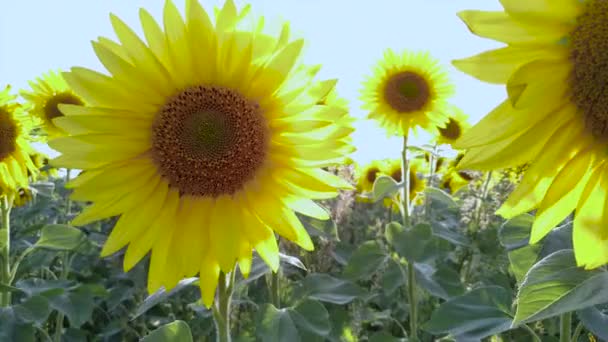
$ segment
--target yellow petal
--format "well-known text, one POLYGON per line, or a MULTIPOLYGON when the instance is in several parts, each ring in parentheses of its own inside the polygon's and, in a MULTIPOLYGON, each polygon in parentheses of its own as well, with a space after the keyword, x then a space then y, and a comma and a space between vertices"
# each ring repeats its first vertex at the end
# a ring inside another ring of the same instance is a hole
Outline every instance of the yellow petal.
POLYGON ((537 212, 531 232, 530 243, 533 244, 539 241, 551 230, 558 224, 564 220, 574 209, 591 174, 590 169, 592 158, 592 154, 584 151, 579 153, 564 166, 556 176, 548 189, 546 194, 541 203, 537 212))
POLYGON ((238 263, 240 271, 244 278, 248 278, 251 270, 252 260, 252 248, 246 240, 242 238, 238 238, 239 242, 238 259, 238 263))
POLYGON ((583 2, 567 0, 536 0, 532 1, 510 0, 499 0, 507 13, 511 16, 521 20, 525 20, 532 24, 538 20, 550 22, 555 22, 565 24, 573 24, 574 19, 580 14, 583 7, 583 2))
POLYGON ((210 308, 213 303, 220 273, 220 268, 217 262, 210 257, 206 255, 203 259, 200 266, 200 279, 199 284, 201 292, 202 301, 207 308, 210 308))
POLYGON ((275 56, 270 61, 260 72, 259 76, 252 80, 251 88, 254 96, 262 98, 265 94, 267 96, 274 93, 286 79, 297 60, 300 54, 304 44, 304 41, 300 39, 290 43, 275 56))
POLYGON ((243 229, 250 243, 260 256, 273 271, 278 270, 280 258, 278 246, 274 232, 256 216, 247 210, 244 210, 241 217, 243 229))
POLYGON ((55 118, 53 122, 56 126, 73 135, 81 135, 89 133, 100 133, 108 135, 116 135, 127 136, 142 139, 150 139, 150 133, 152 130, 152 119, 146 119, 118 116, 75 115, 63 116, 55 118))
POLYGON ((531 107, 536 105, 540 102, 547 105, 548 109, 556 108, 556 104, 563 103, 568 91, 567 83, 569 79, 571 67, 568 59, 560 60, 554 60, 539 59, 526 64, 520 67, 510 78, 507 83, 507 91, 512 104, 514 108, 519 109, 531 107))
POLYGON ((523 65, 534 60, 541 59, 554 58, 567 53, 567 48, 558 46, 533 48, 526 46, 508 46, 498 49, 487 51, 471 57, 452 61, 453 65, 460 70, 482 81, 497 84, 505 84, 513 72, 523 65))
POLYGON ((213 247, 214 255, 218 262, 222 271, 227 274, 233 269, 237 256, 239 245, 239 206, 233 203, 233 199, 227 196, 221 196, 215 200, 215 205, 211 215, 209 226, 210 237, 210 241, 213 241, 213 247))

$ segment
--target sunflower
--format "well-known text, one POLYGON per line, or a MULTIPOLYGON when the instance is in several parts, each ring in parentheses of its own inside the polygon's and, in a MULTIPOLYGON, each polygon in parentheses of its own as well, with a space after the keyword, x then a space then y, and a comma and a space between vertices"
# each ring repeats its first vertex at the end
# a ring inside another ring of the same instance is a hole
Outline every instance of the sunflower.
POLYGON ((437 126, 444 127, 447 120, 447 113, 449 106, 447 101, 454 91, 453 85, 449 81, 447 74, 440 66, 438 61, 425 52, 412 52, 406 51, 399 54, 388 48, 384 54, 384 59, 377 65, 373 76, 369 77, 364 81, 361 98, 364 102, 363 109, 370 111, 368 118, 378 120, 388 133, 403 136, 408 135, 410 130, 420 127, 430 132, 437 126))
MULTIPOLYGON (((439 173, 447 167, 447 159, 444 157, 435 156, 434 161, 435 165, 434 169, 435 173, 439 173)), ((426 151, 423 155, 425 162, 430 166, 431 153, 426 151)))
POLYGON ((382 160, 374 160, 362 167, 358 167, 356 171, 356 176, 357 182, 356 187, 358 192, 372 192, 374 183, 378 177, 382 175, 387 175, 384 171, 386 168, 386 161, 382 160))
MULTIPOLYGON (((42 153, 37 151, 31 155, 30 153, 30 158, 35 166, 39 171, 38 178, 45 180, 51 178, 58 178, 58 169, 54 168, 49 165, 50 160, 49 157, 42 153)), ((32 181, 36 180, 32 173, 28 169, 28 176, 32 181)))
POLYGON ((14 197, 13 204, 13 206, 18 207, 24 206, 33 200, 34 196, 32 190, 28 187, 24 188, 19 188, 14 197))
POLYGON ((448 118, 448 120, 444 127, 438 126, 437 129, 436 140, 437 144, 451 144, 455 142, 470 126, 468 122, 468 116, 458 108, 454 108, 451 115, 448 118))
MULTIPOLYGON (((426 182, 423 176, 428 167, 423 159, 415 158, 409 161, 410 165, 409 180, 409 195, 411 203, 421 204, 423 199, 419 194, 423 192, 426 187, 426 182)), ((402 159, 393 159, 385 163, 386 167, 382 172, 391 177, 397 182, 402 182, 402 159)), ((386 207, 390 207, 393 202, 391 198, 385 198, 383 203, 386 207)), ((397 203, 401 203, 401 194, 399 193, 397 197, 397 203)), ((393 209, 398 210, 398 206, 393 204, 393 209)))
POLYGON ((36 82, 29 81, 32 91, 26 91, 22 90, 20 94, 24 99, 28 101, 29 112, 41 122, 44 130, 50 138, 61 136, 66 133, 54 124, 53 119, 64 115, 59 108, 59 104, 64 104, 83 105, 82 99, 71 91, 60 73, 51 71, 36 79, 36 82))
POLYGON ((28 186, 28 172, 35 175, 37 171, 29 156, 34 151, 29 144, 28 140, 28 134, 31 127, 31 121, 24 115, 21 107, 18 103, 14 102, 16 96, 10 95, 10 86, 8 86, 2 91, 0 91, 0 194, 5 194, 14 193, 20 188, 28 186))
POLYGON ((529 241, 535 244, 574 210, 573 242, 577 263, 588 269, 596 268, 608 262, 608 183, 608 87, 606 81, 608 77, 608 2, 604 0, 568 0, 542 1, 514 0, 501 1, 505 12, 463 11, 459 15, 472 32, 479 36, 503 42, 506 46, 465 59, 454 61, 455 67, 483 81, 506 85, 508 98, 467 132, 454 146, 469 149, 462 161, 462 166, 483 169, 505 168, 530 163, 521 182, 497 213, 507 218, 538 208, 529 241))
POLYGON ((464 171, 449 170, 451 171, 446 172, 442 175, 440 188, 449 189, 451 194, 455 194, 459 190, 465 186, 469 184, 472 178, 469 174, 464 171))
POLYGON ((329 219, 328 213, 311 200, 333 198, 340 188, 352 188, 346 181, 320 168, 335 165, 351 147, 347 142, 348 130, 343 130, 345 108, 318 103, 333 90, 335 80, 318 82, 315 77, 319 68, 302 66, 298 62, 304 40, 289 40, 289 25, 285 24, 278 38, 265 33, 261 17, 252 29, 245 26, 249 5, 239 12, 231 0, 218 9, 214 23, 197 0, 187 0, 185 21, 172 1, 167 0, 164 9, 164 29, 143 9, 139 12, 147 45, 122 20, 110 15, 119 43, 103 38, 93 43, 95 52, 108 71, 109 76, 78 66, 63 74, 66 81, 88 106, 59 105, 65 115, 54 122, 71 135, 52 140, 49 145, 63 154, 53 160, 53 164, 86 171, 70 183, 73 199, 93 202, 72 223, 78 225, 121 214, 102 250, 102 257, 114 253, 128 245, 124 259, 124 270, 129 270, 151 250, 148 289, 151 293, 162 286, 170 290, 181 279, 199 274, 203 303, 212 305, 220 272, 231 272, 236 262, 245 277, 250 272, 253 247, 274 272, 279 267, 279 256, 275 232, 307 250, 312 250, 314 245, 295 212, 320 219, 329 219))

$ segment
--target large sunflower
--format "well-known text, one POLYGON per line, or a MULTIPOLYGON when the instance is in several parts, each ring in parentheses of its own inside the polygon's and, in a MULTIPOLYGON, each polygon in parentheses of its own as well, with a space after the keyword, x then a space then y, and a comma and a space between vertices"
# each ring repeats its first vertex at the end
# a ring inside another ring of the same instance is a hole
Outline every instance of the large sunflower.
POLYGON ((28 82, 32 90, 30 91, 21 90, 20 95, 27 100, 30 114, 39 119, 45 132, 50 138, 64 135, 66 133, 54 124, 53 119, 64 115, 59 109, 59 104, 68 104, 83 105, 82 99, 71 91, 61 74, 51 71, 46 74, 44 74, 34 82, 28 82))
POLYGON ((507 46, 454 62, 455 66, 477 78, 486 82, 506 84, 508 98, 466 133, 454 146, 469 149, 462 162, 462 166, 481 169, 491 169, 517 166, 526 163, 530 164, 521 182, 498 213, 507 218, 538 208, 531 235, 531 243, 536 243, 575 209, 573 239, 577 263, 591 269, 608 262, 608 125, 608 1, 602 0, 501 0, 505 12, 464 11, 459 14, 472 32, 482 37, 494 39, 507 44, 507 46))
POLYGON ((92 45, 111 76, 76 66, 63 75, 68 84, 88 105, 60 105, 63 116, 54 122, 72 136, 51 140, 50 145, 63 154, 52 163, 86 171, 71 183, 74 199, 93 202, 72 223, 79 225, 121 214, 101 253, 104 257, 127 246, 123 267, 128 271, 151 250, 148 288, 151 293, 161 286, 172 289, 181 278, 199 274, 203 301, 207 306, 212 304, 220 270, 229 273, 237 261, 243 275, 249 273, 253 247, 273 270, 278 270, 279 258, 275 232, 307 250, 313 250, 313 243, 293 211, 320 219, 329 219, 328 213, 311 200, 337 196, 337 188, 351 188, 347 182, 321 169, 335 164, 351 148, 346 140, 350 131, 343 129, 345 109, 320 102, 333 90, 335 81, 316 82, 317 67, 296 66, 304 41, 289 39, 289 26, 285 24, 278 38, 265 34, 261 17, 252 29, 240 26, 248 15, 249 6, 239 12, 231 0, 218 10, 214 22, 196 0, 187 0, 185 21, 173 3, 167 0, 164 9, 164 32, 146 10, 139 11, 146 44, 123 22, 112 14, 111 21, 119 42, 102 38, 92 45))
POLYGON ((409 134, 410 129, 421 127, 430 132, 437 126, 444 127, 447 120, 449 105, 447 101, 454 91, 453 85, 449 81, 447 74, 441 67, 438 61, 434 59, 426 52, 412 52, 406 51, 397 55, 393 50, 389 49, 384 52, 384 57, 375 68, 373 76, 369 77, 364 81, 361 98, 364 103, 362 108, 370 111, 368 118, 378 120, 388 133, 403 136, 409 134))
POLYGON ((36 167, 28 155, 35 152, 29 144, 28 139, 29 130, 31 129, 31 122, 24 114, 20 105, 14 101, 16 96, 10 94, 10 88, 8 85, 4 90, 0 91, 0 196, 4 194, 14 193, 20 188, 28 187, 28 172, 32 174, 37 173, 36 167))

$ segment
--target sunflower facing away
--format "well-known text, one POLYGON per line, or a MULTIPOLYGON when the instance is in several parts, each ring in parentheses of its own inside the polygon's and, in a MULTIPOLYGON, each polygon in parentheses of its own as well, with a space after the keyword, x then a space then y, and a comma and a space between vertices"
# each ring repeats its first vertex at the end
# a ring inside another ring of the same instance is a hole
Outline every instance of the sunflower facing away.
POLYGON ((455 90, 450 82, 446 73, 435 59, 425 52, 412 52, 406 51, 399 54, 388 48, 384 54, 384 59, 376 66, 373 76, 367 78, 364 82, 361 97, 364 104, 362 108, 369 111, 368 118, 377 120, 387 131, 391 135, 395 134, 401 136, 408 135, 410 130, 420 127, 430 132, 434 130, 436 126, 444 127, 447 120, 447 115, 449 107, 448 100, 455 90))
POLYGON ((27 187, 28 183, 28 172, 35 175, 37 171, 29 156, 29 154, 34 152, 27 139, 31 126, 31 122, 24 114, 19 104, 14 101, 16 96, 10 94, 10 88, 8 85, 4 90, 0 91, 0 196, 3 194, 15 193, 19 188, 27 187))
POLYGON ((459 15, 472 32, 479 36, 503 42, 507 46, 454 62, 455 66, 481 80, 492 83, 506 84, 508 98, 467 132, 454 147, 468 149, 461 166, 480 169, 504 168, 529 163, 529 167, 518 186, 498 213, 507 218, 538 208, 530 239, 531 244, 537 242, 574 210, 573 242, 577 263, 589 269, 608 263, 608 52, 608 0, 510 0, 501 0, 505 12, 463 11, 459 15))
POLYGON ((437 144, 451 144, 458 140, 463 134, 470 126, 467 115, 458 108, 454 108, 451 115, 449 115, 448 120, 444 127, 439 126, 437 127, 436 140, 437 144))
POLYGON ((139 12, 146 43, 113 14, 111 20, 119 42, 102 38, 92 44, 95 52, 108 71, 109 76, 77 66, 64 74, 65 81, 88 106, 59 105, 65 115, 54 122, 72 136, 53 139, 49 145, 62 153, 52 164, 86 171, 71 183, 73 199, 93 202, 72 223, 78 225, 117 215, 119 219, 103 248, 102 255, 107 256, 127 246, 123 268, 128 271, 151 250, 148 288, 151 293, 162 286, 170 290, 181 279, 199 274, 203 302, 208 306, 212 304, 220 271, 231 272, 236 261, 245 277, 250 271, 253 248, 275 272, 280 262, 275 232, 307 250, 313 250, 313 243, 294 212, 321 219, 329 219, 328 213, 311 200, 335 197, 339 188, 351 188, 347 182, 321 169, 342 160, 351 147, 347 140, 350 131, 343 126, 346 109, 321 102, 334 89, 335 81, 316 82, 315 77, 318 67, 307 67, 297 64, 304 41, 289 39, 289 27, 286 23, 277 38, 265 33, 261 17, 252 28, 246 27, 249 6, 239 11, 231 0, 218 10, 213 22, 197 0, 187 0, 185 21, 171 1, 165 3, 162 28, 145 9, 139 12))
POLYGON ((33 91, 21 91, 20 94, 24 99, 28 101, 29 111, 31 115, 39 119, 45 132, 50 138, 64 135, 66 133, 54 124, 53 119, 64 115, 59 109, 59 104, 66 104, 83 105, 83 100, 72 92, 64 80, 61 74, 51 71, 49 73, 43 74, 41 78, 37 78, 35 82, 28 82, 33 91))

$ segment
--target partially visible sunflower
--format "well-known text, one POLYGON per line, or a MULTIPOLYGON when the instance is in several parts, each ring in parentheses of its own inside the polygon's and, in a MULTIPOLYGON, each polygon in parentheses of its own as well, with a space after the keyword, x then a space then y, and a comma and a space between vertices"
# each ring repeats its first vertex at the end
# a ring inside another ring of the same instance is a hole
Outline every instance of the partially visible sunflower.
POLYGON ((413 52, 405 51, 399 54, 388 48, 384 54, 384 58, 375 68, 373 76, 367 78, 363 83, 364 87, 361 92, 361 98, 364 102, 363 109, 370 111, 368 118, 377 120, 387 131, 389 135, 395 134, 401 136, 408 135, 410 131, 420 127, 432 133, 436 126, 444 127, 447 122, 447 115, 449 108, 448 100, 455 90, 450 82, 447 74, 441 67, 438 61, 425 52, 413 52))
MULTIPOLYGON (((428 164, 422 159, 418 158, 414 158, 409 161, 410 165, 409 180, 409 196, 411 203, 420 204, 423 202, 423 197, 419 195, 423 193, 426 187, 426 180, 423 178, 425 173, 428 168, 428 164)), ((391 177, 397 182, 402 182, 402 159, 393 159, 385 163, 385 170, 382 172, 391 177)), ((391 198, 385 198, 383 203, 386 207, 390 207, 393 202, 391 198)), ((398 204, 402 202, 401 194, 399 193, 396 199, 398 204)), ((394 210, 399 210, 399 208, 396 204, 392 206, 394 210)))
POLYGON ((19 188, 16 193, 13 200, 13 206, 18 207, 24 206, 33 200, 34 196, 32 191, 30 187, 26 187, 24 188, 19 188))
POLYGON ((468 122, 468 117, 460 108, 454 107, 449 115, 448 120, 444 127, 438 126, 437 129, 436 140, 437 144, 452 144, 463 135, 463 133, 471 126, 468 122))
MULTIPOLYGON (((50 178, 54 178, 58 177, 58 170, 55 168, 49 165, 50 163, 49 157, 44 154, 40 152, 36 152, 32 154, 31 153, 30 157, 33 163, 39 171, 38 175, 38 179, 46 180, 50 178)), ((33 175, 28 169, 28 177, 33 181, 37 180, 33 176, 33 175)))
POLYGON ((463 11, 459 15, 472 32, 479 36, 504 42, 507 46, 454 62, 459 69, 483 81, 506 85, 508 98, 467 132, 454 146, 469 150, 462 161, 462 166, 486 170, 508 168, 526 163, 530 165, 520 183, 497 213, 507 218, 538 208, 529 241, 535 244, 574 210, 573 240, 575 256, 578 264, 590 270, 608 262, 608 149, 608 14, 608 1, 602 0, 513 0, 501 1, 505 12, 463 11))
MULTIPOLYGON (((434 167, 434 171, 435 173, 439 173, 443 171, 448 165, 447 159, 444 157, 439 157, 436 155, 433 159, 435 164, 434 167)), ((423 156, 426 163, 430 166, 431 153, 429 152, 425 152, 423 156)))
POLYGON ((463 159, 465 154, 463 152, 459 152, 454 158, 447 163, 445 169, 442 173, 440 187, 445 189, 449 189, 451 194, 455 194, 459 190, 468 184, 475 179, 474 174, 466 170, 457 169, 461 160, 463 159))
POLYGON ((10 86, 7 86, 4 90, 0 91, 0 193, 3 194, 15 193, 18 189, 28 186, 28 172, 35 174, 38 172, 29 155, 35 152, 29 144, 28 140, 31 127, 31 120, 24 114, 20 105, 14 101, 16 96, 10 94, 10 86))
POLYGON ((320 168, 336 165, 352 148, 348 141, 344 108, 321 101, 334 89, 335 81, 319 82, 316 78, 317 69, 298 65, 304 40, 290 40, 288 23, 277 37, 265 33, 262 17, 251 28, 247 26, 249 5, 239 12, 232 0, 226 1, 213 22, 197 0, 187 0, 185 21, 172 1, 167 0, 163 15, 165 32, 146 10, 139 11, 147 45, 123 22, 112 14, 111 19, 119 44, 103 37, 93 44, 95 52, 108 71, 109 76, 84 68, 73 68, 63 77, 88 106, 59 105, 65 115, 53 121, 70 135, 55 139, 48 144, 63 154, 51 162, 57 165, 86 171, 71 182, 73 200, 93 202, 71 223, 80 225, 108 217, 121 215, 101 251, 104 257, 127 246, 123 267, 128 271, 151 250, 148 289, 152 293, 162 286, 171 290, 180 279, 199 274, 202 299, 206 306, 212 305, 220 273, 232 272, 236 262, 245 277, 250 273, 253 248, 274 272, 280 264, 275 232, 307 250, 314 249, 313 243, 295 212, 320 219, 329 219, 329 214, 312 200, 334 198, 340 189, 352 189, 348 182, 320 168))
POLYGON ((382 160, 374 160, 363 166, 359 166, 355 172, 357 182, 356 185, 357 191, 361 193, 366 192, 371 192, 373 189, 373 185, 377 178, 382 175, 387 175, 383 172, 386 168, 386 161, 382 160))
POLYGON ((28 82, 32 90, 28 91, 23 90, 19 93, 27 102, 28 112, 39 120, 43 129, 50 138, 58 137, 66 134, 63 130, 55 125, 53 120, 64 115, 59 108, 60 104, 82 105, 83 101, 81 97, 77 96, 69 87, 60 73, 50 71, 41 77, 37 77, 35 82, 28 82))

